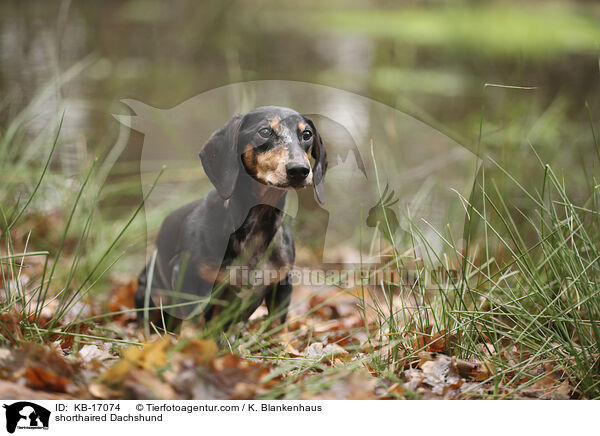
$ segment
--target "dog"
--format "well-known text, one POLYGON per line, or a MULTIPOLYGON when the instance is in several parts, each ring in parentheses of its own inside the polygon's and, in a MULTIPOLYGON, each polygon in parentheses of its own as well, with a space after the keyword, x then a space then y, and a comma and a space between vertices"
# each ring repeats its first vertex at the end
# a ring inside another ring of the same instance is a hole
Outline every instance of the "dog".
POLYGON ((176 330, 182 319, 202 315, 207 322, 223 315, 223 329, 238 321, 246 321, 264 300, 270 319, 285 323, 292 291, 289 274, 295 259, 294 241, 289 226, 284 220, 286 192, 312 186, 318 203, 325 204, 323 184, 328 165, 326 150, 319 132, 311 119, 289 108, 265 105, 244 114, 236 114, 222 127, 213 133, 200 150, 199 156, 207 177, 214 186, 204 198, 180 207, 165 218, 157 236, 155 254, 139 276, 135 300, 139 322, 149 321, 166 330, 176 330), (247 284, 239 272, 254 275, 254 283, 247 284))

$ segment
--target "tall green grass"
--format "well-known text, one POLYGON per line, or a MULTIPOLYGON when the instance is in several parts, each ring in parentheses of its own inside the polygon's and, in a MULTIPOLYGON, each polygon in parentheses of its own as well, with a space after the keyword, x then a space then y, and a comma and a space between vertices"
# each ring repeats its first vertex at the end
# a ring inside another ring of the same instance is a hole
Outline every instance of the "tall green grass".
MULTIPOLYGON (((366 289, 361 304, 378 313, 379 330, 384 333, 384 352, 376 355, 371 363, 382 376, 397 376, 398 368, 418 359, 417 354, 427 347, 417 347, 419 337, 442 333, 440 339, 452 345, 448 352, 458 357, 485 362, 490 372, 489 378, 472 386, 465 395, 481 396, 483 385, 494 388, 485 390, 485 397, 502 398, 515 395, 547 376, 569 382, 573 398, 600 398, 600 329, 597 322, 600 312, 600 185, 596 174, 587 174, 589 190, 586 196, 578 188, 577 201, 573 199, 566 181, 541 159, 532 145, 532 154, 537 160, 543 176, 537 183, 524 175, 512 175, 491 157, 485 159, 475 178, 471 196, 458 198, 466 207, 466 214, 463 239, 457 242, 449 232, 435 229, 446 244, 443 250, 433 250, 414 221, 411 226, 411 241, 414 252, 418 246, 425 249, 425 256, 411 261, 416 273, 414 283, 403 283, 400 290, 394 283, 381 283, 380 290, 366 289), (519 359, 507 359, 507 352, 518 349, 519 359), (506 192, 519 194, 507 197, 506 192)), ((397 248, 389 268, 407 269, 406 258, 399 256, 397 248)), ((594 153, 600 159, 598 139, 592 122, 591 136, 594 153)))
POLYGON ((82 62, 48 85, 0 130, 0 172, 2 183, 0 194, 0 281, 2 290, 0 314, 15 314, 18 318, 16 325, 7 325, 14 322, 14 316, 3 317, 0 341, 14 343, 35 340, 44 341, 56 335, 75 335, 79 324, 77 318, 85 308, 80 302, 99 290, 108 288, 107 273, 137 241, 136 232, 125 233, 133 226, 140 232, 142 227, 136 218, 143 206, 143 202, 132 206, 129 214, 120 218, 107 218, 99 206, 107 196, 104 187, 118 188, 118 183, 107 184, 107 178, 127 140, 119 141, 115 146, 99 150, 99 158, 86 157, 80 163, 80 175, 66 176, 60 167, 65 154, 60 151, 69 144, 61 139, 64 119, 69 115, 63 111, 58 117, 46 114, 44 108, 53 92, 79 73, 89 62, 82 62))

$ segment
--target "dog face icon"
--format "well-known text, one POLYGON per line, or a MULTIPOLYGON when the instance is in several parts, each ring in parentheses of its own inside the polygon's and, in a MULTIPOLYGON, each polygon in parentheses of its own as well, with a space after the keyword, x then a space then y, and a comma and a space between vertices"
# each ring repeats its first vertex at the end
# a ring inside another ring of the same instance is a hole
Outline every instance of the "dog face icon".
POLYGON ((25 427, 32 427, 49 428, 50 411, 41 406, 30 402, 22 401, 8 405, 4 405, 6 418, 6 428, 9 433, 13 434, 18 426, 25 427))

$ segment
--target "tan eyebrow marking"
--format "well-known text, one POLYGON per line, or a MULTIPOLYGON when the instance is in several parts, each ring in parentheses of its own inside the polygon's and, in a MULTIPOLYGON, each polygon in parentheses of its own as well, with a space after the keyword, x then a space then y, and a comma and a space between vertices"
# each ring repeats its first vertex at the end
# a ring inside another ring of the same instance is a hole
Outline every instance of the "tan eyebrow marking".
POLYGON ((302 122, 299 122, 298 125, 299 130, 301 131, 305 130, 306 126, 306 124, 302 122))
POLYGON ((280 126, 279 124, 279 120, 278 119, 274 119, 270 121, 269 124, 273 130, 277 132, 278 131, 280 126))

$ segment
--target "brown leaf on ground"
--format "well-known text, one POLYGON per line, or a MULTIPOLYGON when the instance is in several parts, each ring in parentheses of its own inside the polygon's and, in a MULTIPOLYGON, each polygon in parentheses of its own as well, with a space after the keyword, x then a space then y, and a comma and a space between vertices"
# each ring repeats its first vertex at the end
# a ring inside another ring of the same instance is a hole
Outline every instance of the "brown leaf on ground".
POLYGON ((495 370, 493 364, 489 361, 476 362, 476 367, 471 373, 471 377, 476 381, 483 381, 489 378, 493 374, 495 370))
POLYGON ((431 386, 433 393, 441 395, 445 394, 448 389, 456 389, 460 387, 464 381, 460 377, 457 368, 455 358, 451 358, 442 354, 436 356, 435 360, 429 360, 422 362, 421 368, 423 373, 424 378, 423 382, 431 386))
MULTIPOLYGON (((156 341, 145 344, 141 347, 133 346, 126 348, 122 353, 122 357, 103 373, 89 388, 89 392, 97 398, 110 399, 122 398, 137 399, 148 399, 157 398, 166 399, 189 398, 193 397, 193 390, 199 379, 197 371, 221 372, 248 365, 247 361, 239 361, 238 358, 229 357, 215 359, 217 348, 216 344, 210 340, 190 339, 182 338, 183 346, 172 346, 169 338, 165 337, 156 341), (168 353, 171 357, 167 363, 167 357, 168 353)), ((229 381, 233 380, 232 374, 225 378, 229 381)))
POLYGON ((415 350, 424 350, 431 341, 431 334, 433 327, 432 325, 428 325, 423 328, 423 331, 417 331, 416 334, 417 334, 413 344, 415 350))
POLYGON ((147 343, 142 346, 131 346, 123 350, 121 358, 100 375, 96 381, 90 384, 89 391, 94 397, 105 399, 127 398, 132 399, 150 399, 154 398, 167 399, 175 399, 177 396, 171 387, 162 381, 158 375, 158 370, 166 366, 167 362, 166 352, 170 344, 169 338, 165 337, 152 342, 147 343))
POLYGON ((332 358, 335 356, 339 357, 340 356, 347 355, 348 353, 345 349, 336 344, 329 344, 325 345, 321 343, 313 343, 305 349, 303 354, 305 358, 318 361, 327 358, 332 358))
POLYGON ((17 382, 11 382, 0 380, 0 398, 7 400, 21 400, 25 399, 32 400, 63 400, 84 399, 86 398, 79 395, 75 397, 69 394, 53 392, 46 392, 30 389, 17 382))
MULTIPOLYGON (((72 348, 78 335, 84 335, 90 332, 96 325, 88 322, 79 322, 68 325, 60 321, 54 323, 52 330, 58 332, 51 334, 46 338, 51 342, 57 342, 63 350, 67 350, 72 348)), ((57 305, 56 300, 53 300, 52 304, 45 305, 39 314, 33 313, 28 316, 28 322, 36 325, 39 329, 45 329, 50 328, 57 305)), ((93 310, 89 304, 80 301, 70 310, 62 321, 65 321, 67 317, 74 321, 76 317, 73 312, 81 311, 82 314, 93 315, 93 310)))
MULTIPOLYGON (((134 280, 121 285, 113 289, 109 301, 109 312, 119 312, 135 308, 134 294, 137 289, 137 284, 134 280)), ((130 321, 134 321, 136 318, 135 312, 123 313, 125 314, 114 315, 113 318, 116 322, 126 323, 130 321)))
POLYGON ((228 354, 212 361, 212 366, 214 379, 217 383, 224 391, 229 393, 229 399, 249 399, 253 398, 258 394, 267 390, 261 379, 271 371, 268 366, 247 360, 232 354, 228 354))
POLYGON ((124 392, 124 397, 130 399, 148 399, 161 399, 166 400, 179 398, 171 386, 156 376, 156 375, 153 371, 145 370, 138 370, 133 372, 124 380, 122 388, 124 392))
POLYGON ((62 376, 51 370, 48 370, 42 367, 36 366, 31 366, 25 370, 24 377, 26 381, 26 385, 34 389, 55 391, 56 392, 67 392, 67 386, 70 382, 70 378, 62 376))
POLYGON ((442 330, 431 335, 432 327, 431 325, 425 328, 425 332, 417 334, 413 346, 414 344, 415 349, 422 349, 429 352, 449 353, 451 351, 451 347, 458 342, 456 335, 449 334, 447 330, 442 330))
POLYGON ((215 342, 211 340, 192 339, 183 348, 181 352, 182 356, 186 358, 191 358, 196 365, 206 365, 215 358, 218 348, 215 342))
POLYGON ((216 357, 218 347, 212 340, 194 339, 180 339, 187 342, 182 346, 171 345, 169 339, 165 338, 146 344, 142 347, 130 347, 124 350, 122 358, 102 374, 98 380, 90 385, 89 392, 96 397, 106 399, 124 398, 135 399, 150 399, 154 398, 169 399, 183 398, 192 399, 251 399, 266 391, 275 381, 263 382, 262 378, 269 373, 269 367, 232 354, 216 357), (167 367, 167 354, 170 358, 167 367))
POLYGON ((268 366, 241 358, 242 357, 231 354, 215 358, 208 366, 197 366, 184 363, 169 375, 170 381, 178 393, 185 398, 198 399, 252 399, 267 391, 277 380, 271 380, 265 383, 262 379, 271 371, 268 366))
POLYGON ((122 392, 118 389, 114 389, 102 383, 98 382, 92 382, 89 386, 88 390, 91 395, 95 398, 103 399, 107 400, 108 399, 118 399, 122 397, 122 392))
POLYGON ((343 369, 343 375, 335 377, 330 386, 316 393, 305 392, 302 397, 303 399, 320 400, 373 400, 377 399, 376 393, 377 379, 372 376, 365 370, 359 370, 351 371, 343 369))
POLYGON ((451 347, 457 343, 457 339, 456 335, 448 334, 447 330, 442 330, 442 331, 435 333, 429 342, 427 347, 427 351, 436 352, 447 353, 451 351, 451 347))
POLYGON ((542 376, 533 385, 529 386, 522 390, 523 395, 530 398, 549 399, 569 399, 572 389, 568 380, 561 380, 561 376, 565 376, 561 370, 557 370, 553 364, 547 361, 544 365, 540 365, 537 371, 537 376, 542 376))
POLYGON ((422 352, 417 354, 420 360, 417 368, 410 368, 404 372, 407 382, 407 387, 424 395, 427 398, 457 398, 461 397, 462 387, 468 384, 466 379, 485 380, 490 374, 489 370, 483 370, 487 367, 482 362, 469 362, 442 354, 427 352, 422 352))
POLYGON ((278 343, 282 346, 284 351, 289 355, 293 357, 301 357, 302 353, 297 347, 303 346, 301 338, 305 335, 297 330, 295 332, 291 332, 288 328, 284 328, 277 334, 276 338, 278 343))
POLYGON ((75 372, 75 368, 74 364, 68 362, 60 352, 42 345, 34 344, 28 344, 19 349, 11 350, 10 355, 0 361, 0 374, 4 379, 12 381, 24 380, 26 386, 33 389, 54 391, 57 392, 67 392, 71 384, 71 378, 75 372))
POLYGON ((165 351, 169 343, 168 338, 163 338, 153 342, 144 344, 143 347, 131 346, 124 350, 122 358, 113 365, 101 375, 101 380, 110 385, 116 385, 121 383, 132 373, 140 369, 144 369, 150 371, 154 371, 158 368, 163 366, 167 363, 165 351))
POLYGON ((0 313, 0 334, 11 342, 12 346, 18 344, 23 338, 21 327, 21 317, 16 311, 12 310, 12 311, 0 313))
POLYGON ((77 336, 75 335, 83 335, 88 334, 93 327, 93 324, 87 323, 80 323, 70 327, 62 328, 63 334, 58 333, 50 336, 50 341, 59 341, 61 348, 65 350, 71 349, 75 343, 77 336))
POLYGON ((102 346, 96 345, 85 345, 80 348, 77 355, 84 365, 91 368, 96 370, 100 368, 108 361, 113 360, 118 358, 118 357, 110 353, 109 348, 111 347, 107 344, 103 344, 102 346))
POLYGON ((314 314, 325 320, 327 320, 340 317, 338 311, 337 313, 336 307, 331 301, 327 301, 329 297, 320 295, 313 295, 309 300, 309 308, 312 309, 314 314))

